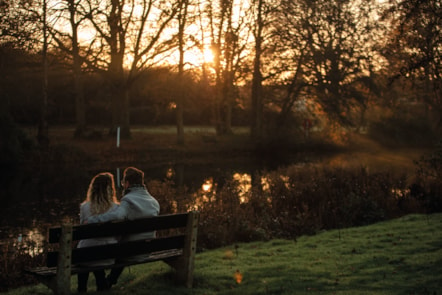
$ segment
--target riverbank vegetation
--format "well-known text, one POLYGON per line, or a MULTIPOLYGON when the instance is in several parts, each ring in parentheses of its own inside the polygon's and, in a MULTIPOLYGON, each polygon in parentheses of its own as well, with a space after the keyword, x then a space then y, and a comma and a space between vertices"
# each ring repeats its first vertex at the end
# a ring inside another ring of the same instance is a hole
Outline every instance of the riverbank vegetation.
MULTIPOLYGON (((101 1, 31 1, 8 0, 0 2, 0 88, 2 101, 0 112, 0 288, 5 289, 31 283, 19 273, 22 267, 39 263, 45 251, 33 253, 37 241, 20 236, 22 228, 43 235, 49 225, 67 220, 77 222, 78 204, 83 201, 87 184, 95 172, 112 171, 133 165, 148 171, 147 184, 150 191, 161 203, 163 213, 198 209, 201 217, 198 250, 203 251, 245 242, 268 246, 264 241, 292 240, 307 235, 375 223, 411 214, 441 213, 442 133, 441 72, 440 68, 441 12, 440 1, 363 1, 298 0, 294 1, 155 1, 112 1, 103 7, 101 1), (202 167, 212 167, 216 174, 194 175, 202 167), (198 186, 189 187, 184 178, 191 178, 198 186), (160 178, 152 175, 165 167, 160 178)), ((272 287, 266 293, 279 293, 272 287)), ((47 246, 38 244, 39 251, 47 246)))
MULTIPOLYGON (((439 234, 442 230, 442 214, 412 214, 388 221, 376 223, 368 226, 345 228, 319 232, 315 235, 303 235, 295 239, 274 239, 267 241, 231 244, 214 250, 200 252, 196 255, 194 288, 190 290, 171 284, 171 275, 169 267, 161 262, 133 267, 125 270, 119 282, 110 293, 127 294, 145 294, 146 290, 155 294, 285 294, 411 294, 439 294, 442 290, 442 284, 440 280, 440 270, 442 266, 442 241, 439 234)), ((31 294, 52 294, 44 285, 14 289, 7 293, 12 295, 31 294)), ((94 294, 95 284, 92 278, 89 283, 90 294, 94 294)), ((75 290, 76 282, 75 276, 72 281, 72 290, 75 290)))
MULTIPOLYGON (((355 141, 344 146, 322 144, 294 145, 294 149, 278 148, 279 156, 292 157, 293 164, 282 165, 274 169, 253 170, 252 174, 236 174, 229 178, 207 180, 199 190, 193 191, 168 179, 147 181, 148 190, 160 201, 163 214, 193 210, 201 211, 197 251, 202 252, 234 244, 280 239, 295 240, 306 235, 315 235, 325 230, 335 230, 340 231, 353 226, 362 226, 400 217, 412 213, 428 214, 442 211, 440 174, 441 170, 441 145, 432 150, 400 149, 387 149, 360 137, 359 144, 355 141)), ((226 162, 262 156, 263 152, 241 144, 241 137, 227 139, 223 142, 205 142, 199 133, 194 134, 195 145, 174 150, 174 145, 165 144, 167 138, 164 134, 155 138, 162 138, 161 143, 143 144, 153 135, 145 130, 133 139, 122 142, 121 151, 112 145, 114 138, 88 141, 67 139, 68 130, 54 130, 54 137, 57 141, 49 157, 47 169, 63 171, 62 167, 75 163, 83 167, 82 172, 88 164, 104 163, 106 151, 128 156, 127 165, 142 163, 142 155, 148 155, 158 161, 167 158, 171 161, 211 161, 216 164, 215 157, 226 162), (197 155, 192 153, 198 149, 202 152, 197 155), (237 145, 232 144, 229 140, 235 140, 237 145), (201 149, 204 144, 208 149, 201 149)), ((20 246, 15 239, 10 245, 2 245, 2 282, 6 282, 4 290, 33 282, 20 274, 22 267, 41 263, 44 252, 28 254, 34 246, 23 242, 20 246)), ((14 214, 19 216, 32 215, 42 234, 50 223, 41 212, 48 209, 45 201, 30 199, 27 207, 11 208, 1 216, 6 220, 14 214)), ((83 197, 78 195, 78 199, 59 200, 51 210, 52 223, 68 219, 76 222, 77 208, 83 197)), ((62 189, 74 190, 75 182, 71 184, 68 179, 76 176, 62 174, 53 179, 54 184, 59 183, 62 189)), ((89 177, 83 176, 85 184, 89 177)), ((44 249, 45 245, 40 245, 40 249, 44 249)))

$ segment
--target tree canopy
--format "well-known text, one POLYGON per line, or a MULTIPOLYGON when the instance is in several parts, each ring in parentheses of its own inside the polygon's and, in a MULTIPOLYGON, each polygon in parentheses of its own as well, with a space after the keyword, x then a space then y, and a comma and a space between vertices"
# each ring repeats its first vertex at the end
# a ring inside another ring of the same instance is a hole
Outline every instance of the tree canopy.
MULTIPOLYGON (((0 3, 1 27, 0 44, 4 54, 0 70, 19 81, 25 73, 4 60, 7 55, 25 70, 25 59, 38 60, 42 52, 44 28, 48 31, 47 50, 49 57, 48 103, 49 119, 54 122, 53 113, 65 108, 58 104, 64 100, 69 106, 69 120, 75 121, 80 134, 92 123, 88 112, 100 105, 111 134, 120 126, 124 136, 129 137, 131 121, 150 121, 137 118, 142 110, 156 118, 165 118, 174 111, 179 141, 184 142, 182 126, 200 117, 202 124, 213 124, 219 135, 231 133, 231 126, 236 122, 249 125, 255 140, 260 140, 263 134, 272 134, 272 129, 300 130, 303 119, 312 118, 317 125, 324 124, 356 128, 368 125, 367 115, 377 107, 382 108, 391 97, 392 84, 409 86, 413 95, 404 95, 407 101, 419 102, 431 116, 434 130, 440 130, 442 109, 441 92, 441 3, 437 0, 424 1, 326 0, 308 1, 230 0, 208 1, 186 0, 163 1, 159 0, 110 1, 78 0, 40 0, 28 1, 4 0, 0 3), (57 89, 57 85, 68 85, 62 95, 51 96, 57 89), (60 82, 53 73, 59 73, 66 81, 60 82), (206 60, 206 52, 211 52, 213 60, 206 60), (158 92, 158 84, 167 87, 158 92), (92 81, 100 81, 94 88, 92 81), (146 73, 163 73, 154 76, 146 73)), ((0 87, 11 97, 4 103, 12 110, 17 110, 20 104, 39 105, 43 94, 36 89, 29 101, 16 84, 1 83, 0 87)), ((43 63, 33 62, 34 80, 44 73, 43 63)))

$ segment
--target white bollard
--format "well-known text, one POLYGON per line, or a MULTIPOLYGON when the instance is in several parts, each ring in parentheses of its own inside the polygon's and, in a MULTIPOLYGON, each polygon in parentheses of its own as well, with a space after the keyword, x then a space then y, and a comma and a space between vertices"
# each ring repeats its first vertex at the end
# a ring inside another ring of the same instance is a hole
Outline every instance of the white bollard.
POLYGON ((116 183, 118 188, 120 188, 121 183, 120 178, 120 168, 117 168, 116 171, 116 183))
POLYGON ((119 148, 120 144, 120 128, 118 125, 117 130, 117 136, 116 147, 119 148))

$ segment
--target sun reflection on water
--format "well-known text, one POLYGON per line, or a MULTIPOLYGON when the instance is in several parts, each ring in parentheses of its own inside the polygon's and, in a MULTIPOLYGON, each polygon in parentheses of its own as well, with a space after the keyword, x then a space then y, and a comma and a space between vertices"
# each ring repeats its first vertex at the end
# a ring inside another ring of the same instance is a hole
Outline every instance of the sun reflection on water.
POLYGON ((204 192, 208 192, 212 191, 213 183, 213 179, 209 179, 205 181, 202 185, 202 189, 204 192))
POLYGON ((44 244, 45 238, 38 228, 32 228, 25 231, 26 232, 16 234, 17 238, 12 240, 12 250, 11 248, 7 251, 12 251, 16 253, 14 254, 20 253, 25 255, 29 255, 31 257, 35 257, 40 254, 44 253, 44 244))
MULTIPOLYGON (((218 185, 213 178, 207 178, 202 184, 200 188, 194 195, 195 208, 201 208, 205 205, 216 201, 216 196, 217 192, 216 190, 218 185)), ((237 173, 232 174, 232 179, 236 185, 235 190, 237 194, 240 204, 248 203, 251 197, 253 186, 252 175, 247 173, 237 173)), ((263 192, 268 192, 270 189, 270 183, 269 178, 265 176, 261 176, 259 180, 260 186, 260 190, 263 192)), ((286 183, 286 185, 289 185, 289 181, 288 177, 281 176, 286 183)))
POLYGON ((250 174, 245 173, 241 174, 240 173, 236 173, 233 175, 233 179, 238 183, 238 196, 241 204, 242 203, 246 203, 248 202, 250 197, 249 195, 251 191, 252 187, 252 178, 250 174))
POLYGON ((208 204, 212 203, 216 201, 216 183, 215 183, 213 178, 211 177, 207 179, 206 179, 198 190, 193 194, 194 198, 194 204, 192 209, 198 210, 198 209, 202 208, 208 204))

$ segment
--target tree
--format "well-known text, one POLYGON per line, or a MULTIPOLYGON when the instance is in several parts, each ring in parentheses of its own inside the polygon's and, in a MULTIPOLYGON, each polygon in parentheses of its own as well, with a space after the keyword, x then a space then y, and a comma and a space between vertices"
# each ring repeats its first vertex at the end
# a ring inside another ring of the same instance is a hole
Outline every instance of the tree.
POLYGON ((278 28, 279 36, 278 44, 282 44, 285 49, 285 56, 292 57, 293 61, 281 62, 282 66, 279 72, 291 77, 287 83, 287 95, 283 105, 285 111, 287 106, 291 107, 295 98, 307 97, 307 93, 300 93, 303 89, 311 94, 329 116, 341 124, 348 125, 354 125, 349 114, 359 108, 363 108, 367 101, 366 92, 360 89, 360 84, 366 82, 370 76, 374 55, 376 24, 374 17, 374 2, 370 0, 364 1, 362 5, 356 1, 347 0, 343 1, 312 1, 300 0, 295 2, 283 0, 280 6, 281 10, 280 14, 282 19, 278 28))
POLYGON ((391 28, 387 46, 383 50, 384 55, 390 63, 390 67, 394 73, 390 76, 392 82, 400 78, 412 80, 415 87, 419 87, 420 96, 423 102, 429 105, 437 114, 437 118, 434 123, 435 128, 440 130, 442 126, 442 61, 441 53, 442 35, 442 6, 440 0, 429 0, 425 1, 419 0, 398 0, 394 1, 390 1, 390 5, 385 9, 384 20, 389 24, 391 28))
POLYGON ((246 25, 248 21, 248 17, 246 13, 247 2, 230 0, 221 0, 218 2, 208 2, 205 9, 205 14, 208 20, 208 28, 211 41, 211 48, 214 56, 213 69, 215 73, 214 84, 214 90, 215 104, 214 111, 216 130, 218 135, 222 135, 232 133, 232 107, 234 103, 235 91, 235 84, 241 75, 241 67, 246 59, 246 51, 248 44, 248 34, 246 25))
POLYGON ((75 135, 80 137, 84 135, 86 127, 85 103, 83 86, 82 79, 82 59, 80 55, 79 39, 78 32, 78 27, 82 21, 77 21, 76 16, 76 12, 78 9, 78 3, 73 0, 68 0, 69 18, 69 22, 71 26, 72 34, 72 57, 73 61, 72 65, 73 69, 74 84, 75 94, 76 116, 76 126, 75 135))
POLYGON ((178 12, 179 1, 166 2, 157 0, 138 0, 127 2, 121 2, 117 0, 112 0, 107 3, 97 0, 87 0, 89 10, 84 13, 90 22, 95 38, 94 52, 88 56, 86 61, 89 66, 103 72, 110 84, 110 94, 112 102, 112 125, 109 133, 116 133, 117 127, 121 126, 121 136, 126 138, 130 137, 130 88, 139 75, 140 71, 161 61, 172 47, 172 43, 166 32, 170 23, 178 12))
POLYGON ((48 101, 48 63, 47 56, 48 48, 47 9, 47 0, 43 0, 42 24, 43 30, 43 39, 42 56, 43 78, 42 93, 43 91, 40 113, 40 119, 38 127, 38 133, 37 137, 38 141, 41 145, 45 147, 49 144, 48 123, 47 117, 48 101))
MULTIPOLYGON (((189 0, 181 0, 179 4, 178 17, 178 42, 179 52, 178 75, 178 82, 180 86, 179 89, 182 89, 184 77, 184 62, 185 44, 184 35, 188 16, 188 12, 189 0)), ((177 141, 180 145, 184 143, 184 131, 183 108, 183 94, 179 94, 175 93, 176 105, 177 136, 177 141)))
POLYGON ((16 48, 27 49, 34 49, 36 44, 35 39, 33 38, 38 28, 39 20, 38 15, 30 12, 32 6, 32 2, 11 0, 0 0, 0 44, 8 44, 16 48))
POLYGON ((261 141, 262 137, 263 113, 262 83, 261 62, 263 31, 264 26, 263 17, 263 0, 257 0, 256 9, 256 24, 254 33, 255 43, 255 54, 253 70, 253 74, 251 96, 251 110, 252 114, 251 119, 251 135, 253 140, 257 142, 261 141))
POLYGON ((263 86, 262 84, 264 79, 262 71, 262 57, 269 48, 269 44, 264 41, 272 38, 268 38, 271 33, 272 28, 271 23, 276 20, 271 18, 275 9, 264 0, 257 0, 252 2, 251 8, 254 19, 251 25, 254 38, 254 54, 251 93, 251 138, 256 142, 261 142, 263 135, 263 119, 264 101, 263 86))
POLYGON ((49 142, 47 114, 48 102, 48 70, 47 53, 48 49, 47 18, 47 0, 43 0, 40 6, 34 9, 32 2, 10 1, 5 1, 0 2, 0 12, 1 20, 0 24, 1 32, 1 37, 0 42, 4 44, 7 43, 11 44, 16 42, 17 46, 25 46, 30 49, 37 48, 40 43, 41 45, 42 87, 42 99, 40 103, 38 131, 37 139, 42 147, 47 147, 49 142))
POLYGON ((72 66, 73 80, 73 87, 75 95, 76 128, 74 132, 74 136, 81 137, 85 135, 86 127, 87 125, 83 82, 82 81, 82 69, 83 59, 80 53, 81 50, 79 37, 80 31, 79 33, 80 28, 86 19, 84 15, 84 8, 81 1, 69 0, 62 0, 57 7, 53 9, 52 14, 61 24, 60 29, 55 25, 49 28, 49 32, 52 38, 55 42, 58 49, 70 56, 72 66), (64 21, 69 24, 71 32, 69 33, 63 25, 64 21))

